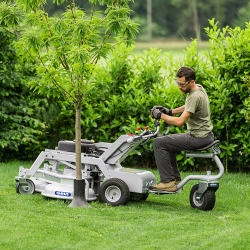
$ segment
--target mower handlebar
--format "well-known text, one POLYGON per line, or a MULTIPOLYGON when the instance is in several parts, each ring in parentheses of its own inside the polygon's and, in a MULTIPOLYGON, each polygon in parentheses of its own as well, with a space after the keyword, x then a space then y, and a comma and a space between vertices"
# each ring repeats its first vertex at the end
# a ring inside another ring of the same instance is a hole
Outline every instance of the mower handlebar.
POLYGON ((158 133, 160 128, 160 126, 159 127, 158 125, 155 133, 143 136, 141 137, 144 139, 151 137, 155 137, 158 133))
POLYGON ((154 133, 142 136, 144 135, 140 134, 140 135, 133 137, 131 137, 128 139, 127 140, 128 143, 132 143, 134 141, 142 139, 146 139, 155 137, 158 133, 159 131, 160 126, 159 125, 156 127, 156 131, 154 133))

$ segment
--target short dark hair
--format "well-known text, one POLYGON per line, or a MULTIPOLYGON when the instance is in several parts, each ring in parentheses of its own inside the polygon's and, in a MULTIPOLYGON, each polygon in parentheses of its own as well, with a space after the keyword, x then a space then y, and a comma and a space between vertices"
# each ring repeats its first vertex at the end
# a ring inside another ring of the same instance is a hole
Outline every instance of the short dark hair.
POLYGON ((196 78, 196 74, 194 70, 192 68, 188 67, 181 67, 178 71, 176 76, 179 78, 183 77, 184 76, 185 76, 185 80, 188 81, 194 80, 195 82, 196 78))

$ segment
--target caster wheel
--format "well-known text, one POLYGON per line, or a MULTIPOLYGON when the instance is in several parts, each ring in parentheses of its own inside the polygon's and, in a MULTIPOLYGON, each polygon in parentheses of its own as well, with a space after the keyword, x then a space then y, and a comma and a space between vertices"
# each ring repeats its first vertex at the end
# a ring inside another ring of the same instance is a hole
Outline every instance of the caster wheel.
POLYGON ((27 184, 27 185, 24 186, 20 185, 19 181, 17 181, 16 186, 16 192, 20 194, 33 194, 35 191, 35 186, 32 180, 28 179, 26 180, 27 184))
POLYGON ((143 193, 141 198, 139 199, 142 200, 147 200, 147 199, 149 195, 149 193, 143 193))
POLYGON ((199 184, 195 184, 191 190, 190 195, 190 203, 193 208, 197 208, 197 209, 206 211, 207 210, 212 210, 215 204, 216 199, 215 195, 215 191, 212 189, 207 189, 205 193, 203 195, 201 199, 202 200, 197 201, 196 199, 196 195, 199 187, 199 184))
POLYGON ((111 178, 103 182, 103 183, 100 188, 99 197, 100 201, 103 203, 107 203, 113 206, 125 205, 128 201, 130 197, 130 192, 128 187, 126 183, 123 181, 119 179, 115 178, 111 178))

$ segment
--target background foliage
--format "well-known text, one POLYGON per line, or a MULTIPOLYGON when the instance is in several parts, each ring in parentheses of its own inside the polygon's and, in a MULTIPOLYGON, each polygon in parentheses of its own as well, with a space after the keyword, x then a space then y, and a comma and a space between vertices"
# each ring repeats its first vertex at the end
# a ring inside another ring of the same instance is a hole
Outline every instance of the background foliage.
MULTIPOLYGON (((218 24, 220 28, 227 26, 233 27, 238 26, 244 29, 245 23, 249 21, 249 0, 201 0, 203 1, 195 0, 152 0, 152 32, 153 38, 162 38, 181 39, 180 34, 187 39, 193 38, 197 38, 194 26, 194 1, 196 4, 196 9, 198 17, 198 24, 201 34, 202 39, 209 40, 204 30, 207 26, 207 20, 214 18, 219 22, 218 24)), ((135 12, 132 12, 132 18, 135 22, 140 24, 140 35, 136 37, 139 40, 147 40, 147 0, 137 0, 130 4, 130 8, 135 12)), ((45 8, 49 15, 55 14, 60 15, 64 10, 67 4, 57 6, 53 4, 53 0, 48 0, 48 4, 45 8)), ((77 5, 86 10, 90 10, 92 7, 89 1, 74 0, 77 5)), ((102 6, 97 6, 98 9, 103 11, 102 6)))
POLYGON ((41 110, 40 105, 45 106, 41 97, 33 94, 29 89, 26 83, 34 77, 34 72, 30 70, 31 64, 24 61, 20 61, 12 45, 11 45, 14 40, 14 35, 8 31, 2 26, 0 26, 0 107, 0 159, 1 161, 16 157, 22 159, 31 159, 33 150, 39 149, 40 151, 42 145, 38 143, 38 138, 41 131, 45 126, 39 114, 41 114, 41 110), (30 151, 24 149, 29 147, 30 151))
POLYGON ((233 29, 228 26, 220 30, 214 20, 210 20, 211 28, 205 28, 209 38, 210 50, 207 55, 212 65, 211 82, 207 82, 206 86, 210 95, 212 118, 217 137, 222 141, 221 148, 225 149, 222 156, 225 154, 226 169, 235 165, 235 169, 249 165, 250 155, 250 143, 249 138, 250 132, 249 128, 250 104, 249 78, 250 68, 250 49, 249 45, 250 33, 250 23, 247 23, 245 30, 238 27, 233 29))
MULTIPOLYGON (((210 99, 215 138, 221 140, 222 155, 224 163, 229 171, 249 170, 249 127, 250 113, 249 80, 250 46, 249 48, 250 30, 248 23, 244 29, 237 27, 233 29, 228 27, 220 29, 218 25, 214 20, 210 20, 210 27, 204 29, 209 39, 209 50, 204 53, 199 53, 199 43, 196 39, 186 48, 184 60, 174 60, 173 55, 169 53, 162 54, 160 50, 154 49, 144 51, 144 55, 134 55, 132 50, 121 44, 114 52, 110 54, 106 62, 101 61, 97 66, 96 73, 91 76, 89 91, 82 107, 82 137, 99 141, 114 142, 122 133, 134 133, 138 126, 144 128, 147 124, 153 129, 153 124, 149 112, 150 108, 156 104, 171 108, 183 105, 185 100, 174 83, 176 71, 183 65, 193 67, 197 73, 197 83, 204 85, 210 99)), ((49 99, 44 96, 38 97, 29 91, 25 83, 28 75, 29 81, 34 77, 34 72, 27 70, 31 68, 27 62, 18 62, 13 50, 10 45, 14 38, 13 34, 4 31, 5 40, 1 40, 2 48, 1 70, 1 123, 0 133, 1 139, 1 157, 8 152, 8 159, 19 158, 28 155, 35 157, 44 148, 54 148, 60 139, 74 139, 74 125, 75 115, 71 105, 61 99, 56 105, 53 99, 49 99), (41 124, 46 122, 46 128, 41 124)), ((192 170, 211 167, 211 163, 206 163, 190 158, 186 159, 181 151, 178 156, 179 166, 182 170, 192 170)), ((135 155, 127 158, 124 164, 131 167, 139 166, 150 167, 155 167, 153 152, 143 157, 135 155)), ((185 127, 180 128, 171 126, 170 133, 186 132, 185 127)), ((152 149, 152 142, 143 146, 139 151, 152 149)), ((165 130, 162 124, 161 131, 165 130)))

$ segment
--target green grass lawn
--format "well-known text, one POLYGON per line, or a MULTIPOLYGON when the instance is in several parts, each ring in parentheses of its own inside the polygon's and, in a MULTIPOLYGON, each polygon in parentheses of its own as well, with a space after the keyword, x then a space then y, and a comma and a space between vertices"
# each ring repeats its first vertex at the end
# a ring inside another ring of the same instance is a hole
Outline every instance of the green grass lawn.
MULTIPOLYGON (((27 195, 20 195, 15 192, 15 178, 21 165, 28 169, 32 162, 11 162, 9 163, 0 163, 0 249, 105 249, 208 249, 249 249, 250 241, 250 175, 241 173, 233 174, 225 174, 220 181, 220 187, 216 193, 217 200, 213 210, 206 212, 191 208, 189 201, 189 192, 196 181, 189 181, 180 194, 158 196, 150 194, 147 201, 131 201, 125 206, 114 207, 98 202, 100 201, 91 202, 92 208, 70 208, 66 206, 70 203, 62 200, 48 199, 39 194, 27 195)), ((183 177, 195 173, 181 173, 183 177)), ((154 174, 159 178, 158 172, 154 170, 154 174)))
MULTIPOLYGON (((133 54, 137 54, 142 55, 144 54, 143 50, 150 50, 150 48, 156 48, 163 51, 161 52, 163 53, 169 53, 171 52, 175 60, 180 60, 184 58, 184 50, 187 50, 187 46, 192 44, 190 43, 192 42, 177 41, 173 41, 171 42, 168 41, 164 42, 158 42, 146 43, 138 42, 136 45, 134 51, 133 49, 133 54)), ((209 46, 207 42, 200 42, 198 49, 199 53, 202 53, 202 51, 208 52, 209 46)))

